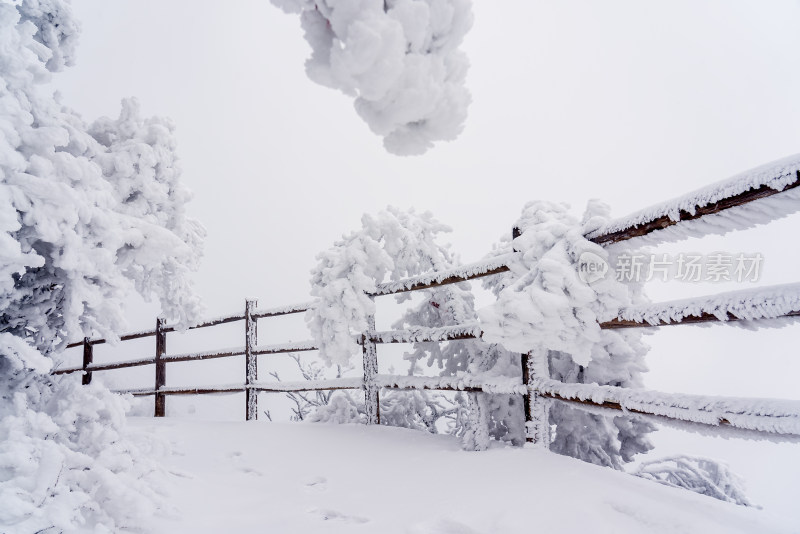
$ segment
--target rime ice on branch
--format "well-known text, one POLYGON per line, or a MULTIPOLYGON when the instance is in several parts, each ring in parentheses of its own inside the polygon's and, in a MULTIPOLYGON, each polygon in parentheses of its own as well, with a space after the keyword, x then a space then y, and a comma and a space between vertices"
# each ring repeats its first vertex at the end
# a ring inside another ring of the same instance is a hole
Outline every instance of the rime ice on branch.
POLYGON ((312 48, 312 54, 306 63, 307 75, 314 81, 355 97, 355 109, 374 133, 384 137, 384 145, 389 152, 400 155, 422 154, 436 142, 456 139, 463 127, 471 97, 464 85, 468 64, 467 58, 458 48, 472 23, 471 0, 277 0, 271 2, 289 13, 299 13, 306 39, 312 48))

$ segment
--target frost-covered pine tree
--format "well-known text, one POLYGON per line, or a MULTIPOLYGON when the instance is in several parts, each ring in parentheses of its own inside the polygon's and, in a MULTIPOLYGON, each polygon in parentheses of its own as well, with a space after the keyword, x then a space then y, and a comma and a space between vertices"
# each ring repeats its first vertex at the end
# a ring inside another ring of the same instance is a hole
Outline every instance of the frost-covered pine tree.
MULTIPOLYGON (((405 212, 396 208, 389 207, 374 216, 366 214, 362 217, 362 228, 344 236, 330 248, 316 256, 320 263, 312 270, 311 293, 317 300, 317 305, 308 312, 307 320, 312 336, 319 344, 321 358, 328 363, 348 365, 352 356, 361 352, 354 335, 368 329, 368 318, 375 314, 375 304, 369 294, 374 293, 381 282, 392 281, 429 271, 446 269, 452 260, 450 250, 436 242, 437 234, 451 230, 433 218, 430 213, 419 214, 412 210, 405 212)), ((401 295, 397 298, 401 301, 409 297, 401 295)))
MULTIPOLYGON (((448 248, 436 242, 437 234, 450 230, 427 213, 405 212, 391 207, 375 216, 364 215, 361 229, 346 236, 327 251, 319 255, 320 263, 313 272, 311 293, 320 299, 308 317, 310 327, 324 359, 342 365, 349 364, 352 355, 361 353, 354 336, 368 328, 367 318, 374 313, 374 302, 367 294, 374 292, 379 283, 436 270, 440 271, 456 266, 456 260, 448 248)), ((381 399, 382 423, 437 432, 447 430, 463 437, 465 449, 486 449, 490 437, 517 443, 524 441, 521 400, 510 395, 458 394, 455 399, 423 391, 387 392, 381 399), (437 422, 444 417, 451 423, 444 428, 437 422)), ((498 346, 486 344, 479 340, 462 340, 444 344, 416 342, 404 356, 409 363, 408 375, 413 375, 422 361, 439 369, 440 376, 455 376, 466 373, 473 375, 520 375, 519 360, 498 346)), ((408 311, 394 324, 394 328, 441 327, 473 323, 476 319, 474 300, 468 283, 418 291, 422 294, 421 303, 408 311)), ((356 402, 351 400, 350 412, 343 412, 342 400, 317 410, 313 420, 341 420, 341 413, 358 413, 356 402)), ((408 293, 396 296, 400 303, 410 297, 408 293)))
POLYGON ((73 377, 51 377, 53 358, 68 340, 96 334, 112 339, 124 325, 121 306, 134 289, 146 298, 159 297, 165 315, 185 324, 197 317, 201 308, 190 287, 188 275, 199 260, 203 229, 185 215, 184 206, 189 196, 180 184, 172 123, 163 119, 142 119, 135 100, 125 100, 119 119, 102 119, 88 126, 79 116, 60 104, 47 84, 52 74, 73 63, 79 27, 67 3, 60 0, 27 0, 0 3, 0 152, 0 422, 0 528, 3 532, 72 531, 80 526, 100 532, 134 528, 157 508, 151 479, 160 472, 146 456, 148 443, 133 441, 123 424, 127 402, 96 384, 82 388, 73 377))
MULTIPOLYGON (((603 225, 609 210, 601 203, 591 202, 582 221, 571 215, 566 205, 546 202, 531 202, 524 209, 522 215, 515 225, 522 233, 512 241, 506 238, 495 251, 497 255, 519 250, 519 259, 510 265, 512 271, 486 280, 485 285, 494 291, 498 299, 495 304, 479 311, 484 338, 519 352, 538 351, 548 354, 549 377, 564 382, 591 383, 624 387, 642 387, 642 373, 646 371, 644 357, 648 349, 639 330, 601 330, 598 323, 616 316, 620 308, 642 300, 641 288, 634 284, 624 284, 616 280, 612 271, 599 280, 584 280, 577 270, 586 256, 608 262, 608 252, 583 236, 603 225)), ((594 463, 619 469, 635 455, 652 449, 646 435, 654 429, 651 424, 623 416, 608 418, 574 409, 560 403, 553 403, 550 409, 550 422, 556 429, 550 450, 594 463)))
MULTIPOLYGON (((450 251, 436 242, 436 235, 450 229, 435 220, 430 213, 418 214, 412 210, 407 212, 390 207, 374 216, 364 214, 362 218, 362 228, 345 236, 328 250, 318 255, 319 263, 312 273, 312 295, 318 298, 317 305, 308 312, 307 319, 311 333, 320 348, 320 355, 326 362, 350 367, 354 355, 362 352, 355 340, 356 335, 369 329, 369 318, 375 314, 375 303, 369 296, 385 279, 394 280, 432 270, 446 268, 451 260, 450 251)), ((383 395, 381 399, 382 423, 437 432, 436 421, 440 416, 453 414, 449 408, 441 405, 439 396, 430 395, 425 392, 413 392, 409 395, 383 395)), ((340 395, 333 398, 330 404, 316 410, 311 420, 342 422, 342 414, 349 414, 359 417, 364 413, 364 404, 349 395, 340 395)), ((404 301, 409 296, 401 295, 397 300, 404 301)))

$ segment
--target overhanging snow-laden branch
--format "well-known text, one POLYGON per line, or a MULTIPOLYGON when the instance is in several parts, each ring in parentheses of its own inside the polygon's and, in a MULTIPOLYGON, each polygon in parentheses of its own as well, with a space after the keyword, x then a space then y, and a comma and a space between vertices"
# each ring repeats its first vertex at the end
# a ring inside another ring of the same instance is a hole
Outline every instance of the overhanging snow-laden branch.
POLYGON ((455 139, 462 130, 471 98, 465 84, 469 61, 459 48, 472 23, 471 0, 382 1, 378 0, 272 0, 273 4, 290 13, 299 13, 306 39, 313 50, 306 64, 307 75, 315 82, 341 91, 355 98, 355 109, 374 133, 384 138, 384 145, 389 152, 401 155, 422 154, 438 141, 455 139))

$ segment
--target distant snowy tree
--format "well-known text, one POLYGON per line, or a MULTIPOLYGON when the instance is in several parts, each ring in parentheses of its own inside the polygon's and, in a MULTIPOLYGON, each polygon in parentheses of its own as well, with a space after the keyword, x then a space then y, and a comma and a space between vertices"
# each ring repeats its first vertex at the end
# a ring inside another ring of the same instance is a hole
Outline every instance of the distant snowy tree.
MULTIPOLYGON (((446 269, 452 260, 450 251, 435 241, 437 234, 451 230, 434 219, 430 213, 417 214, 414 210, 406 212, 390 207, 374 216, 366 215, 362 216, 362 229, 346 235, 332 247, 317 256, 319 263, 312 271, 311 294, 318 299, 318 305, 307 312, 307 320, 312 336, 319 344, 321 357, 327 362, 347 366, 354 354, 360 354, 360 348, 353 336, 367 330, 367 318, 375 313, 375 305, 369 294, 375 291, 378 284, 386 280, 395 280, 433 270, 446 269)), ((397 300, 405 300, 408 296, 402 295, 397 300)))
POLYGON ((80 388, 72 377, 61 379, 50 376, 52 357, 69 340, 96 333, 112 339, 124 323, 121 311, 126 297, 135 289, 146 298, 159 297, 165 314, 185 325, 199 316, 200 303, 191 290, 188 276, 199 260, 203 228, 185 216, 184 205, 189 197, 179 182, 172 123, 161 119, 142 119, 134 99, 124 101, 120 119, 102 119, 90 125, 59 103, 47 85, 51 74, 73 63, 79 26, 68 3, 58 0, 27 0, 0 4, 0 146, 0 398, 0 529, 4 532, 69 532, 79 527, 107 531, 132 528, 158 508, 148 481, 159 471, 123 427, 127 402, 96 385, 80 388))
POLYGON ((306 38, 312 49, 312 54, 306 63, 307 74, 315 82, 339 90, 355 98, 356 111, 376 134, 384 137, 384 145, 388 151, 401 155, 420 154, 432 147, 435 141, 454 139, 461 132, 471 98, 464 85, 468 64, 466 57, 458 48, 472 24, 471 0, 272 0, 273 4, 290 13, 299 13, 306 38))
MULTIPOLYGON (((308 313, 309 324, 323 358, 338 364, 348 364, 353 354, 361 354, 354 336, 366 329, 368 316, 374 313, 374 302, 368 295, 382 282, 455 266, 457 262, 447 247, 437 244, 435 238, 439 233, 450 230, 427 214, 404 212, 391 207, 374 217, 366 215, 362 218, 363 229, 350 234, 319 256, 320 263, 312 275, 312 293, 320 299, 316 307, 308 313)), ((385 393, 381 399, 382 423, 437 432, 440 420, 446 421, 447 430, 463 437, 465 449, 486 449, 490 436, 520 444, 524 441, 521 399, 508 395, 461 394, 452 399, 437 393, 412 391, 385 393)), ((414 375, 423 361, 438 368, 441 376, 454 376, 458 374, 515 376, 520 374, 519 355, 513 356, 500 347, 477 340, 464 340, 445 343, 415 343, 404 357, 409 363, 409 374, 414 375)), ((422 295, 421 304, 407 311, 393 326, 397 328, 454 326, 474 322, 476 318, 474 300, 467 283, 419 291, 422 295)), ((316 410, 315 420, 328 420, 327 411, 334 410, 339 415, 341 405, 316 410)), ((410 297, 407 293, 396 297, 400 303, 410 297)))
MULTIPOLYGON (((511 272, 487 279, 485 285, 494 291, 498 298, 496 303, 478 311, 485 338, 518 352, 543 351, 549 354, 549 377, 562 381, 640 388, 645 367, 644 357, 648 349, 637 330, 619 331, 600 329, 599 322, 615 317, 620 308, 643 299, 640 288, 634 284, 624 284, 616 280, 613 271, 595 280, 589 280, 579 274, 580 263, 587 258, 608 262, 608 251, 584 238, 586 234, 602 225, 608 209, 598 203, 591 203, 582 222, 570 215, 566 205, 546 202, 532 202, 527 205, 516 225, 522 234, 512 241, 507 238, 494 252, 498 254, 519 250, 521 258, 510 266, 511 272)), ((608 418, 575 410, 559 403, 553 403, 549 418, 556 428, 551 450, 597 464, 619 469, 635 455, 652 448, 646 436, 654 428, 651 424, 624 417, 608 418)))
MULTIPOLYGON (((494 376, 521 376, 520 357, 505 350, 499 345, 486 343, 481 340, 462 340, 445 343, 425 342, 414 342, 410 352, 405 353, 404 358, 410 362, 409 374, 413 375, 423 361, 430 367, 434 366, 439 369, 439 376, 454 376, 465 373, 480 378, 490 378, 494 376)), ((454 420, 451 431, 462 437, 466 450, 482 450, 488 447, 490 437, 519 444, 524 442, 524 415, 520 396, 511 395, 488 394, 471 392, 458 396, 457 402, 463 414, 454 420)), ((394 324, 392 328, 426 327, 431 328, 461 325, 475 322, 477 318, 473 296, 467 283, 463 283, 422 290, 423 297, 420 305, 409 310, 394 324)), ((426 392, 414 392, 422 395, 426 392)))
POLYGON ((663 484, 668 486, 687 489, 696 493, 709 496, 723 501, 745 506, 755 506, 746 496, 741 478, 731 472, 728 466, 715 460, 682 455, 678 455, 642 463, 634 473, 637 476, 663 484))

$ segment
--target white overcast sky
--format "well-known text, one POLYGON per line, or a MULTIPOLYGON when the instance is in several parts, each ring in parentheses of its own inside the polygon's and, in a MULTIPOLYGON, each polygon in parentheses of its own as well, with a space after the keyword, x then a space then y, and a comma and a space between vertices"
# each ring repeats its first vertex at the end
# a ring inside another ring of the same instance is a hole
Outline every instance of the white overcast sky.
MULTIPOLYGON (((189 211, 209 229, 204 262, 196 280, 211 316, 241 310, 245 296, 257 296, 264 307, 308 300, 308 274, 316 254, 359 225, 361 215, 390 205, 428 210, 455 229, 449 238, 465 262, 481 258, 500 235, 507 234, 525 202, 536 199, 567 201, 580 213, 589 198, 603 199, 617 217, 800 150, 800 3, 796 0, 474 0, 475 23, 463 46, 472 64, 467 81, 473 100, 463 134, 454 142, 440 144, 422 157, 402 158, 388 154, 353 109, 349 97, 308 81, 302 65, 310 50, 302 36, 297 17, 284 14, 265 0, 213 1, 72 1, 83 28, 77 66, 54 78, 65 102, 90 120, 102 115, 117 117, 121 97, 138 96, 145 114, 166 116, 175 120, 184 180, 196 195, 189 211)), ((701 329, 691 327, 652 336, 650 387, 702 393, 798 398, 797 327, 753 333, 725 327, 701 329)), ((674 245, 667 251, 758 251, 766 255, 763 283, 796 282, 799 253, 796 216, 762 228, 722 238, 674 245)), ((708 291, 675 283, 652 289, 657 299, 708 291)), ((155 310, 139 310, 131 316, 132 327, 151 326, 155 310)), ((741 449, 739 456, 752 456, 758 449, 741 449)), ((752 473, 771 467, 749 466, 752 473)))
POLYGON ((464 45, 472 64, 467 83, 474 97, 464 132, 457 141, 441 144, 422 157, 404 158, 390 155, 353 110, 351 98, 308 81, 302 66, 309 52, 296 16, 285 15, 266 0, 231 1, 75 1, 72 5, 84 25, 77 66, 55 77, 66 103, 88 118, 118 115, 120 97, 138 96, 145 114, 166 116, 175 120, 185 183, 197 194, 190 211, 208 227, 205 262, 196 280, 212 314, 239 309, 244 295, 258 296, 266 306, 305 300, 314 256, 359 223, 360 214, 392 205, 428 210, 455 229, 450 239, 465 262, 481 258, 500 235, 507 233, 526 201, 537 199, 567 201, 580 212, 589 198, 602 198, 618 216, 800 150, 800 31, 800 3, 794 0, 547 1, 475 0, 475 24, 464 45))

